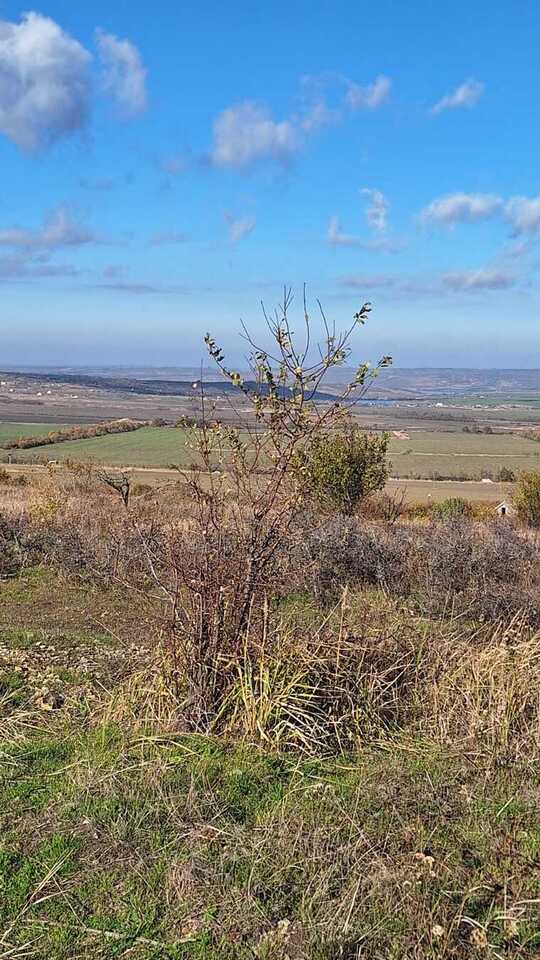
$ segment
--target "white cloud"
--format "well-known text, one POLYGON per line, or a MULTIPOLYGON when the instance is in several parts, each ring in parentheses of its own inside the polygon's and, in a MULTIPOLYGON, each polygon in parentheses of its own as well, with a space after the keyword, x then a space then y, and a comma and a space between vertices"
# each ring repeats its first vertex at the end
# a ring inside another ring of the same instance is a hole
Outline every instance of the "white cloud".
POLYGON ((371 202, 368 207, 366 214, 369 225, 375 230, 380 233, 385 232, 387 228, 388 224, 387 220, 388 216, 389 204, 382 192, 376 189, 363 188, 360 193, 369 198, 371 202))
POLYGON ((327 240, 329 244, 336 246, 357 246, 361 244, 360 238, 343 232, 339 218, 337 216, 333 216, 330 220, 327 233, 327 240))
POLYGON ((486 267, 475 270, 463 271, 444 274, 442 278, 442 285, 453 291, 461 291, 470 292, 486 290, 494 290, 507 289, 516 285, 517 279, 514 274, 496 268, 486 267))
POLYGON ((346 101, 351 110, 368 109, 376 109, 389 100, 392 84, 391 79, 384 75, 378 75, 373 83, 362 86, 351 81, 348 81, 348 88, 346 96, 346 101))
POLYGON ((129 118, 139 115, 147 109, 148 99, 146 88, 146 81, 147 73, 138 50, 130 41, 118 38, 101 30, 96 30, 96 42, 102 66, 101 78, 103 89, 115 99, 124 117, 129 118))
POLYGON ((60 138, 81 128, 84 124, 89 110, 90 92, 89 69, 91 56, 80 44, 66 33, 51 19, 36 13, 26 13, 18 24, 0 19, 0 131, 24 151, 31 152, 48 147, 60 138))
POLYGON ((238 243, 243 237, 248 235, 255 229, 256 223, 255 217, 249 218, 235 219, 229 214, 225 214, 225 218, 228 224, 230 243, 238 243))
POLYGON ((450 225, 457 223, 469 223, 487 219, 502 210, 503 202, 499 196, 490 194, 469 194, 462 192, 454 193, 436 199, 421 212, 420 217, 425 222, 435 222, 450 225))
POLYGON ((253 101, 245 101, 237 105, 226 109, 215 119, 213 130, 214 140, 211 155, 212 162, 215 166, 241 169, 250 167, 257 162, 269 159, 283 163, 287 162, 300 148, 301 138, 293 123, 288 120, 277 122, 273 119, 267 106, 253 101))
POLYGON ((470 194, 459 192, 437 198, 421 211, 419 219, 425 223, 438 223, 450 226, 459 223, 473 223, 499 216, 509 223, 515 236, 540 234, 540 196, 533 197, 515 196, 505 201, 502 197, 492 194, 470 194))
POLYGON ((510 199, 505 206, 505 214, 512 226, 515 234, 536 233, 540 231, 540 196, 531 198, 521 197, 515 197, 510 199))
POLYGON ((470 294, 510 289, 519 283, 519 278, 515 273, 492 266, 487 266, 478 269, 449 272, 438 276, 422 275, 410 276, 387 273, 371 275, 351 275, 343 277, 338 281, 341 287, 364 291, 364 296, 369 299, 369 289, 387 290, 397 295, 404 295, 413 297, 434 296, 439 297, 444 294, 470 293, 470 294))
POLYGON ((438 114, 446 110, 452 109, 471 108, 477 103, 483 94, 485 89, 485 84, 472 78, 464 82, 452 92, 446 95, 433 106, 430 111, 433 114, 438 114))
POLYGON ((0 246, 8 247, 30 251, 50 251, 61 248, 85 245, 96 241, 96 237, 90 230, 74 221, 66 207, 57 207, 45 220, 42 227, 35 230, 16 227, 0 230, 0 246))

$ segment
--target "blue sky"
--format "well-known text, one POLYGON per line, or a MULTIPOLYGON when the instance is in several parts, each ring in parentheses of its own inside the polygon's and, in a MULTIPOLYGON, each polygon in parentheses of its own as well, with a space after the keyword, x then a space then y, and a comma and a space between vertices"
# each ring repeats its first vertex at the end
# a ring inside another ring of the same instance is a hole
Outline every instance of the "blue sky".
POLYGON ((4 363, 195 363, 202 357, 201 338, 208 329, 237 356, 239 319, 262 331, 260 300, 272 308, 284 283, 321 299, 329 315, 344 325, 363 300, 374 302, 373 317, 358 343, 358 360, 390 351, 399 365, 539 367, 539 289, 540 191, 538 118, 540 7, 529 0, 458 2, 277 2, 273 4, 102 0, 89 4, 53 0, 29 13, 27 5, 0 1, 0 281, 3 301, 0 358, 4 363))

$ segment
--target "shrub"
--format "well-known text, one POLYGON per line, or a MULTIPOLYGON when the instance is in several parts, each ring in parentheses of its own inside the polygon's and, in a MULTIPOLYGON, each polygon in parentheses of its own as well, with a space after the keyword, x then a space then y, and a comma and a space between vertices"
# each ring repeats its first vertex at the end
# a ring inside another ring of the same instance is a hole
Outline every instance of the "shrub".
POLYGON ((169 529, 165 548, 156 553, 132 512, 134 508, 122 494, 122 484, 115 484, 146 553, 153 594, 162 597, 165 608, 159 624, 169 653, 170 676, 176 691, 187 693, 190 703, 189 720, 193 726, 204 724, 217 712, 246 649, 246 637, 264 636, 266 599, 277 593, 283 545, 304 501, 302 487, 291 474, 291 466, 301 449, 310 449, 317 436, 333 433, 351 403, 361 397, 379 370, 391 364, 391 357, 383 356, 376 367, 362 363, 331 404, 318 407, 314 400, 328 371, 345 363, 349 356, 351 336, 369 317, 370 304, 363 304, 346 331, 339 333, 322 315, 322 338, 317 350, 311 322, 304 300, 304 336, 293 334, 289 316, 292 294, 286 291, 283 302, 272 318, 267 317, 273 346, 272 354, 254 342, 246 327, 244 333, 252 350, 249 359, 253 380, 244 381, 240 373, 227 367, 222 349, 209 334, 205 338, 206 348, 223 375, 249 405, 253 415, 244 428, 227 427, 209 418, 203 403, 200 425, 190 431, 186 442, 199 461, 186 478, 194 504, 187 525, 189 532, 169 529))
POLYGON ((470 514, 470 506, 464 498, 460 497, 452 497, 444 499, 440 502, 433 505, 432 511, 432 515, 438 519, 443 520, 453 520, 465 517, 470 514))
POLYGON ((498 470, 497 478, 499 482, 515 482, 515 474, 509 467, 503 466, 498 470))
POLYGON ((514 498, 514 502, 519 518, 524 522, 533 527, 540 528, 540 471, 524 473, 520 476, 514 498))
POLYGON ((389 439, 387 433, 380 436, 361 432, 352 428, 344 432, 316 436, 297 456, 293 468, 304 490, 324 507, 350 516, 363 499, 384 487, 388 476, 386 457, 389 439))

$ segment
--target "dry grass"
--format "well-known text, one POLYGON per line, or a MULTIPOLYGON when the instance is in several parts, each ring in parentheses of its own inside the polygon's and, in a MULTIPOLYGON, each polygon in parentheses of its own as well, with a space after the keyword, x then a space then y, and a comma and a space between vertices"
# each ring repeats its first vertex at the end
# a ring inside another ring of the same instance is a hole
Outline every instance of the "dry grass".
MULTIPOLYGON (((184 960, 534 960, 540 949, 540 792, 540 634, 522 614, 480 622, 450 594, 431 615, 417 597, 360 581, 340 590, 335 601, 322 607, 309 589, 295 594, 290 566, 283 568, 283 589, 252 613, 241 651, 218 650, 213 665, 221 680, 215 709, 193 733, 189 687, 173 688, 167 652, 160 643, 162 607, 152 604, 131 523, 87 475, 70 474, 24 490, 9 512, 27 560, 0 587, 0 956, 63 960, 87 957, 184 960)), ((189 503, 168 487, 157 497, 140 495, 134 506, 138 522, 162 535, 187 536, 191 529, 189 503)), ((470 543, 437 534, 459 573, 470 543)), ((502 574, 505 560, 494 553, 489 562, 493 578, 502 574)), ((430 556, 433 591, 441 593, 435 556, 430 556)), ((429 527, 408 525, 408 536, 421 538, 429 527)))

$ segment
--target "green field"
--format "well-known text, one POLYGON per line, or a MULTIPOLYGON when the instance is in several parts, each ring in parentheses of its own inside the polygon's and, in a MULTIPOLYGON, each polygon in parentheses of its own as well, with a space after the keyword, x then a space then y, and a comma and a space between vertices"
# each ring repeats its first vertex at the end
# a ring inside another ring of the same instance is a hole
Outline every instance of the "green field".
POLYGON ((40 436, 45 436, 52 431, 61 428, 65 424, 57 423, 44 423, 0 422, 0 445, 6 442, 14 440, 19 437, 40 436))
MULTIPOLYGON (((68 441, 16 452, 16 459, 22 462, 30 462, 38 460, 72 460, 117 465, 147 466, 166 467, 170 465, 188 465, 195 459, 195 455, 186 445, 186 431, 179 428, 157 427, 144 427, 139 430, 123 434, 113 434, 90 439, 68 441)), ((7 451, 3 451, 5 461, 7 451)))
MULTIPOLYGON (((478 479, 491 473, 495 479, 503 466, 516 472, 540 469, 540 443, 523 437, 510 434, 476 434, 472 433, 410 430, 409 439, 391 438, 390 449, 391 475, 400 478, 422 477, 429 478, 435 476, 478 479)), ((171 465, 186 466, 197 460, 197 454, 186 446, 186 430, 170 427, 144 427, 137 431, 47 445, 24 451, 9 452, 16 461, 27 462, 68 459, 121 466, 166 468, 171 465)), ((20 435, 22 428, 28 435, 39 432, 45 434, 56 425, 49 424, 6 424, 1 427, 0 440, 20 435)), ((0 451, 0 459, 7 460, 9 451, 0 451)))

